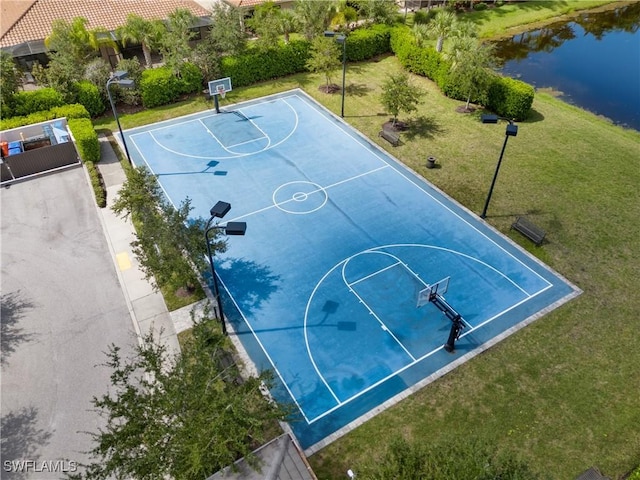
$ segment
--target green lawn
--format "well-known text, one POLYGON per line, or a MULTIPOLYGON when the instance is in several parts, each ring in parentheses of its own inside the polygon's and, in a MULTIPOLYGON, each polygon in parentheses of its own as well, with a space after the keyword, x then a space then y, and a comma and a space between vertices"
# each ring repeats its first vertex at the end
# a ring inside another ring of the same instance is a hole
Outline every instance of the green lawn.
MULTIPOLYGON (((640 295, 634 290, 640 279, 640 240, 637 233, 640 215, 640 133, 613 126, 606 121, 560 101, 547 93, 537 92, 530 120, 519 123, 518 137, 510 138, 486 220, 580 287, 585 293, 381 414, 309 458, 319 479, 343 478, 347 469, 375 459, 393 435, 403 435, 427 442, 445 435, 482 437, 517 452, 542 474, 553 479, 573 479, 593 464, 615 480, 640 464, 640 349, 637 344, 640 327, 640 295), (508 228, 518 214, 525 214, 547 231, 548 243, 538 248, 508 228)), ((418 112, 400 120, 411 120, 411 130, 401 136, 404 143, 395 149, 376 135, 387 118, 378 100, 385 75, 401 68, 392 55, 374 62, 348 66, 345 120, 473 212, 481 212, 504 138, 504 124, 490 125, 480 124, 478 116, 455 113, 460 102, 443 97, 433 83, 421 77, 411 78, 427 92, 418 112), (436 156, 440 169, 425 169, 426 156, 436 156)), ((221 105, 300 87, 338 115, 340 110, 340 94, 328 95, 318 92, 321 76, 302 74, 230 92, 221 105)), ((127 128, 212 107, 199 97, 170 108, 121 116, 122 126, 127 128)), ((114 129, 116 124, 105 119, 100 125, 114 129)))

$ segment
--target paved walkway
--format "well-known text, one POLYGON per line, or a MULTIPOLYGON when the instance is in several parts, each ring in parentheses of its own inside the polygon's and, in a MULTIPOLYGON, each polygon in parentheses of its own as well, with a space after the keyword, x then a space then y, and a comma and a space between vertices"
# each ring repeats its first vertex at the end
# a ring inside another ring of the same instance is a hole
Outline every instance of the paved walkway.
POLYGON ((133 252, 130 244, 135 238, 135 231, 131 221, 117 216, 111 209, 118 192, 125 181, 126 176, 107 138, 101 134, 99 139, 101 144, 101 160, 97 166, 103 177, 107 192, 107 207, 99 210, 104 230, 115 265, 117 273, 133 323, 135 330, 139 337, 153 329, 155 338, 160 338, 172 353, 180 350, 176 334, 191 327, 191 305, 170 313, 165 304, 161 293, 155 291, 149 281, 145 280, 145 276, 133 252))

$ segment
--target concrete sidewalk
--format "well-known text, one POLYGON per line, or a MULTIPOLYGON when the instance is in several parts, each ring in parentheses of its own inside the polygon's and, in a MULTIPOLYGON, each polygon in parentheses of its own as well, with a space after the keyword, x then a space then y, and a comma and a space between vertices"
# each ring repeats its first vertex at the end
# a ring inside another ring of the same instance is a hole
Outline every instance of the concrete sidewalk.
POLYGON ((104 179, 107 192, 107 207, 99 210, 104 231, 108 242, 115 267, 135 329, 138 336, 146 334, 153 328, 154 338, 159 338, 168 348, 169 352, 179 352, 177 333, 190 328, 192 305, 170 313, 165 304, 161 293, 154 290, 150 282, 146 280, 144 275, 130 245, 135 239, 135 231, 131 221, 117 216, 111 209, 118 192, 125 181, 126 176, 107 138, 100 134, 101 160, 97 166, 104 179))

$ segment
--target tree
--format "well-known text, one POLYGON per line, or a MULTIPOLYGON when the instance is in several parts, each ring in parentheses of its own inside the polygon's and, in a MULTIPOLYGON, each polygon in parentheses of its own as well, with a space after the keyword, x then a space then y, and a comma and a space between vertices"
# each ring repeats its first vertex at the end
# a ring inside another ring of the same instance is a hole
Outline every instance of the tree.
POLYGON ((427 30, 433 37, 437 38, 436 51, 441 52, 442 51, 445 38, 451 34, 454 28, 456 22, 456 18, 453 12, 444 10, 440 10, 430 22, 426 26, 427 30))
POLYGON ((262 50, 266 50, 276 45, 279 40, 279 25, 280 9, 270 0, 255 7, 253 17, 247 21, 248 26, 257 34, 258 38, 255 45, 262 50))
POLYGON ((244 12, 239 8, 228 5, 223 2, 216 2, 212 8, 212 25, 208 36, 205 40, 214 51, 219 55, 225 54, 230 55, 236 55, 243 52, 246 47, 247 37, 244 30, 243 21, 244 12))
POLYGON ((147 20, 135 14, 129 14, 125 24, 116 30, 117 35, 124 46, 129 43, 133 43, 140 44, 142 48, 146 67, 152 69, 152 61, 151 52, 159 47, 162 39, 167 29, 160 20, 147 20))
POLYGON ((319 36, 313 39, 310 53, 310 57, 306 64, 307 68, 312 72, 325 74, 326 84, 324 88, 325 93, 330 93, 333 91, 330 85, 331 78, 331 74, 341 67, 341 61, 339 60, 340 50, 339 45, 330 37, 319 36))
POLYGON ((86 27, 88 20, 82 17, 75 17, 70 23, 62 19, 57 19, 52 22, 52 32, 45 40, 45 44, 48 49, 69 56, 81 65, 88 59, 97 56, 100 46, 108 46, 117 49, 116 43, 105 33, 109 33, 103 28, 99 28, 90 30, 86 27))
POLYGON ((499 452, 496 447, 478 439, 468 437, 446 438, 424 444, 399 438, 393 438, 378 462, 369 460, 356 468, 357 478, 367 480, 413 480, 418 479, 441 480, 466 480, 470 479, 485 480, 534 480, 538 478, 525 462, 521 461, 510 451, 499 452))
POLYGON ((424 93, 420 88, 415 86, 410 83, 409 77, 406 73, 402 72, 395 75, 388 75, 387 79, 383 84, 382 88, 383 92, 380 98, 382 104, 388 112, 393 115, 393 119, 392 126, 395 127, 397 122, 397 117, 400 112, 404 112, 408 113, 417 110, 417 106, 421 101, 421 97, 424 93))
POLYGON ((456 37, 453 41, 451 51, 446 56, 451 62, 450 72, 462 91, 467 93, 467 99, 465 107, 465 111, 469 111, 469 105, 472 97, 485 89, 490 80, 489 69, 497 64, 494 54, 494 47, 489 44, 481 44, 475 38, 469 37, 456 37))
MULTIPOLYGON (((196 273, 206 270, 206 245, 203 239, 205 222, 202 218, 194 219, 189 218, 189 214, 192 209, 188 198, 176 208, 167 200, 156 178, 144 166, 132 170, 122 187, 112 208, 115 213, 126 218, 130 216, 137 222, 137 238, 131 245, 147 280, 152 280, 157 290, 162 284, 191 291, 195 288, 196 273)), ((219 241, 212 243, 214 250, 223 251, 227 247, 224 242, 219 241)))
POLYGON ((18 90, 21 83, 21 74, 11 54, 3 50, 0 50, 0 109, 1 107, 3 117, 8 116, 8 112, 5 113, 11 103, 13 96, 18 90))
POLYGON ((287 416, 285 409, 262 395, 261 388, 271 384, 269 372, 242 380, 238 366, 232 360, 229 341, 206 311, 203 317, 194 321, 190 339, 182 346, 182 350, 174 356, 149 333, 144 336, 131 358, 122 358, 120 348, 110 345, 105 366, 112 371, 109 392, 92 400, 92 404, 105 421, 105 426, 92 435, 94 446, 90 451, 93 461, 80 473, 70 476, 74 479, 101 480, 109 478, 134 478, 138 480, 155 480, 165 478, 180 480, 202 480, 241 457, 249 455, 256 444, 264 442, 267 427, 287 416))
POLYGON ((299 27, 299 23, 297 18, 294 13, 289 10, 281 10, 279 16, 277 20, 277 24, 278 32, 284 36, 284 40, 285 44, 288 44, 290 40, 290 34, 297 31, 299 27))
POLYGON ((372 23, 388 24, 389 25, 393 24, 398 13, 398 6, 395 1, 383 0, 368 0, 366 8, 367 16, 372 23))
POLYGON ((197 19, 193 13, 187 9, 183 8, 178 8, 170 13, 167 18, 168 28, 162 39, 162 50, 164 63, 177 74, 179 73, 181 64, 186 61, 191 57, 192 50, 189 43, 193 38, 196 33, 191 30, 196 23, 197 19))
POLYGON ((302 32, 307 40, 311 41, 316 37, 320 35, 328 28, 335 13, 335 9, 337 2, 334 0, 327 1, 307 0, 296 0, 294 10, 295 13, 301 26, 302 32))

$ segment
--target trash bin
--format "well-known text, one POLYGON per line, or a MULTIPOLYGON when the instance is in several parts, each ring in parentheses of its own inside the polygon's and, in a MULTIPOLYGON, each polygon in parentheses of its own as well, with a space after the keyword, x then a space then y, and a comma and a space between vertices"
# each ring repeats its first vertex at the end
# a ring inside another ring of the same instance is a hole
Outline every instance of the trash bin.
POLYGON ((431 169, 435 167, 436 159, 435 157, 431 156, 430 155, 427 159, 427 163, 426 167, 430 169, 431 169))

